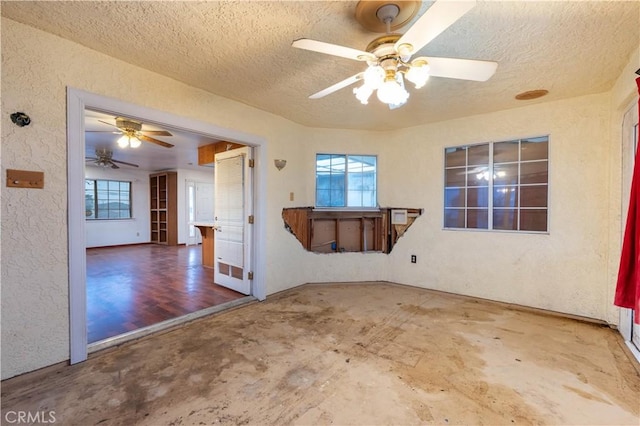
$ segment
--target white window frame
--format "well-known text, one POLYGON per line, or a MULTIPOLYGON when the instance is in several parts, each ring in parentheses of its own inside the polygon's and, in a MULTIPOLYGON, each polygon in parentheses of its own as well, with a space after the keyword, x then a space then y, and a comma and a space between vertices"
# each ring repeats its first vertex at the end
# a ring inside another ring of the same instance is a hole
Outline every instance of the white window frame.
POLYGON ((314 205, 314 209, 319 211, 324 210, 336 211, 343 210, 356 210, 360 211, 367 210, 379 210, 378 199, 378 173, 379 163, 378 156, 374 154, 353 154, 341 153, 317 152, 314 157, 314 205), (317 176, 317 160, 319 155, 345 156, 345 162, 344 193, 344 205, 340 206, 318 206, 318 199, 317 176), (349 174, 347 166, 349 157, 371 157, 375 158, 375 195, 374 206, 348 206, 348 194, 349 174))

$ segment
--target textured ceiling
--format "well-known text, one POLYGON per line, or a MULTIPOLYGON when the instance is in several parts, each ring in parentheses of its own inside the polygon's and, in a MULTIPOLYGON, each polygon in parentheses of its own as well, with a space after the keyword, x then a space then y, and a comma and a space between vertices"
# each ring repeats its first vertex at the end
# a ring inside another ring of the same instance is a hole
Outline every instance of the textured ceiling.
MULTIPOLYGON (((308 96, 362 70, 365 64, 350 60, 292 48, 291 41, 303 37, 363 49, 377 34, 362 29, 354 18, 356 1, 286 1, 186 2, 176 1, 54 2, 2 1, 2 16, 66 38, 101 52, 205 90, 273 113, 307 126, 381 130, 402 128, 441 120, 522 106, 514 97, 519 92, 543 88, 550 92, 547 97, 529 103, 606 91, 610 88, 639 42, 640 2, 566 1, 483 1, 414 56, 422 55, 491 60, 499 62, 496 74, 487 83, 434 78, 421 90, 409 89, 411 95, 406 106, 392 111, 373 98, 368 105, 360 105, 349 87, 319 100, 308 100, 308 96)), ((420 14, 432 3, 424 2, 420 14)))

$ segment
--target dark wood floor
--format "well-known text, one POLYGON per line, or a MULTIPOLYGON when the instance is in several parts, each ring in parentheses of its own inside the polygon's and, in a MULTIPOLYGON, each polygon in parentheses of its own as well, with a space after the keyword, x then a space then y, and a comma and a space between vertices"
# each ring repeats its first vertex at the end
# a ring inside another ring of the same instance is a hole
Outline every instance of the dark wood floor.
POLYGON ((91 343, 170 319, 243 297, 243 295, 227 288, 214 284, 213 269, 203 267, 201 263, 201 246, 168 246, 149 244, 143 245, 87 249, 87 307, 88 341, 91 343))

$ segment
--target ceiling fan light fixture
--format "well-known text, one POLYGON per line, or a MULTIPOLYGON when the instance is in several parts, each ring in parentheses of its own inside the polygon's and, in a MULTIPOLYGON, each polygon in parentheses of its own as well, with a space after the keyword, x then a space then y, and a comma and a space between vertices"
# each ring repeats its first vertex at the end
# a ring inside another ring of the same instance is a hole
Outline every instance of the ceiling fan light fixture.
POLYGON ((364 84, 368 87, 374 90, 380 87, 380 85, 384 82, 385 76, 385 72, 383 68, 378 65, 374 65, 368 67, 364 73, 364 84))
POLYGON ((368 105, 368 101, 374 90, 373 88, 366 84, 366 82, 361 86, 353 89, 353 92, 358 100, 364 105, 368 105))
POLYGON ((126 147, 136 148, 140 147, 142 142, 134 135, 136 134, 130 134, 129 133, 122 135, 117 141, 117 145, 121 148, 128 148, 126 147))
POLYGON ((141 146, 141 141, 136 137, 131 137, 129 140, 129 144, 131 148, 137 148, 141 146))
POLYGON ((419 57, 411 61, 412 54, 420 50, 466 14, 475 6, 476 0, 455 1, 447 0, 435 0, 421 16, 402 34, 390 32, 411 22, 417 13, 422 1, 412 0, 391 2, 387 0, 360 0, 356 6, 356 20, 368 30, 385 33, 369 43, 364 51, 347 47, 309 39, 299 39, 292 42, 293 47, 368 63, 367 69, 359 73, 310 96, 309 99, 319 99, 346 87, 360 80, 364 80, 364 84, 352 92, 361 103, 366 104, 373 91, 376 91, 378 99, 392 109, 399 108, 406 103, 410 95, 405 88, 404 77, 419 89, 425 86, 431 75, 441 77, 475 81, 486 81, 494 75, 498 62, 438 57, 419 57))
POLYGON ((405 57, 405 56, 409 56, 413 53, 414 49, 412 44, 407 43, 403 43, 396 46, 396 50, 400 56, 405 57))
POLYGON ((397 81, 395 73, 389 73, 385 79, 384 83, 377 89, 377 97, 382 102, 389 105, 400 105, 405 103, 409 97, 409 93, 402 86, 401 82, 397 81))
POLYGON ((129 136, 125 135, 122 135, 117 141, 117 145, 121 148, 127 148, 129 145, 129 136))
POLYGON ((420 89, 426 84, 429 79, 430 75, 430 68, 426 60, 421 59, 417 59, 412 62, 408 70, 405 75, 406 79, 414 84, 416 89, 420 89))

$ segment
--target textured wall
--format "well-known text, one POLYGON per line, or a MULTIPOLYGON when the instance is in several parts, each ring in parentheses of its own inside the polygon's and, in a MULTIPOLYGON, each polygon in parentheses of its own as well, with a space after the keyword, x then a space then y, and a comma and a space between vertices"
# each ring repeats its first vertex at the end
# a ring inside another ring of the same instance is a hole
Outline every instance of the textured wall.
POLYGON ((638 90, 635 80, 637 76, 634 72, 640 68, 640 42, 638 48, 634 51, 620 76, 611 90, 611 135, 609 149, 610 176, 609 219, 609 247, 608 284, 607 297, 604 302, 608 312, 607 320, 612 323, 617 323, 619 314, 619 308, 615 307, 612 302, 615 294, 623 234, 629 197, 634 155, 633 148, 630 143, 625 143, 622 136, 622 129, 623 117, 629 108, 636 108, 635 101, 638 97, 638 90))
POLYGON ((388 277, 409 284, 602 319, 606 319, 605 301, 607 288, 609 167, 608 161, 610 125, 609 93, 547 103, 404 130, 398 133, 406 143, 406 149, 388 152, 393 164, 406 164, 403 168, 395 167, 383 169, 385 175, 398 189, 388 193, 388 204, 403 205, 418 197, 426 212, 394 248, 388 277), (549 235, 538 234, 443 230, 443 147, 550 134, 549 159, 549 235), (418 253, 418 263, 413 265, 408 262, 410 253, 418 253))
POLYGON ((2 291, 2 377, 41 367, 68 357, 68 320, 66 219, 67 205, 66 191, 65 96, 64 87, 49 64, 35 60, 32 55, 38 55, 47 47, 8 31, 12 24, 2 20, 2 170, 2 269, 1 273, 2 291), (44 171, 45 185, 43 190, 27 189, 5 189, 5 168, 44 171), (9 113, 22 110, 30 115, 32 122, 29 127, 19 128, 10 122, 9 113), (52 76, 53 84, 43 82, 43 76, 52 76))
MULTIPOLYGON (((45 171, 45 190, 2 190, 2 379, 68 359, 69 350, 66 162, 66 86, 72 87, 220 126, 262 136, 267 140, 267 193, 259 195, 267 198, 267 226, 268 249, 266 256, 268 294, 310 281, 373 279, 381 274, 383 265, 366 256, 367 261, 355 266, 349 256, 327 256, 321 260, 299 248, 294 238, 285 231, 280 216, 282 207, 313 204, 313 189, 305 179, 313 174, 310 136, 314 131, 268 113, 202 91, 112 58, 63 39, 3 18, 2 23, 2 169, 13 168, 45 171), (18 128, 9 122, 9 114, 17 110, 28 112, 32 119, 31 127, 18 128), (290 162, 280 173, 272 165, 273 158, 285 158, 290 162), (296 194, 295 202, 288 201, 289 191, 296 194)), ((347 147, 358 133, 332 132, 333 141, 347 147)), ((360 144, 364 144, 365 137, 359 135, 360 144)))
POLYGON ((307 282, 391 279, 403 283, 546 308, 604 319, 608 308, 607 273, 609 228, 615 224, 616 207, 610 205, 609 163, 612 129, 610 94, 588 96, 392 132, 377 133, 306 128, 260 110, 207 93, 6 19, 2 19, 2 176, 6 167, 45 171, 45 190, 2 189, 2 378, 8 377, 68 359, 69 349, 66 196, 66 85, 140 105, 262 136, 268 141, 267 188, 267 229, 266 278, 268 294, 307 282), (551 133, 550 235, 442 231, 442 150, 443 146, 551 133), (390 256, 375 254, 321 255, 304 251, 296 239, 285 231, 280 215, 282 207, 314 205, 313 156, 320 151, 379 154, 379 201, 380 205, 422 207, 426 212, 399 241, 390 256), (34 124, 21 130, 9 122, 9 113, 20 109, 30 114, 34 124), (277 171, 271 162, 275 157, 289 160, 283 171, 277 171), (418 254, 418 264, 409 264, 409 254, 418 254), (295 201, 289 201, 289 192, 295 192, 295 201), (461 268, 458 261, 466 262, 470 266, 461 268))

